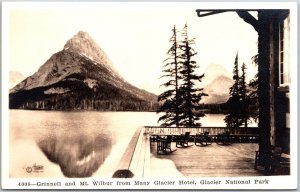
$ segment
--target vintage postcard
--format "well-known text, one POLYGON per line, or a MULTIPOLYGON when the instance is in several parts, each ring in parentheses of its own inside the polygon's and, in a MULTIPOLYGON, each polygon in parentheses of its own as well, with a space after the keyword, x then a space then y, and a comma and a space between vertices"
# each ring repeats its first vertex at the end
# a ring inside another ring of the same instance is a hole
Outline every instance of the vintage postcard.
POLYGON ((126 2, 2 2, 1 89, 2 94, 1 151, 1 188, 6 189, 190 189, 196 190, 239 189, 296 189, 298 185, 297 174, 298 149, 297 142, 297 3, 232 3, 126 2))

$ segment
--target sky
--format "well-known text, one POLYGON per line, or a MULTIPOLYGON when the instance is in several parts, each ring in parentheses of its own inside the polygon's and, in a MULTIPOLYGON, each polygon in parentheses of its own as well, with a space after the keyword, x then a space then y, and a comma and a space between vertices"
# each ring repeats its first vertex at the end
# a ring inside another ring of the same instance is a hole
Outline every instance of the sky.
POLYGON ((257 54, 257 34, 253 27, 243 21, 234 11, 198 18, 195 9, 202 8, 199 4, 164 4, 160 3, 152 4, 123 3, 73 4, 57 5, 57 4, 32 6, 28 5, 9 7, 8 16, 9 21, 5 29, 9 37, 8 42, 9 60, 9 70, 21 72, 26 77, 31 75, 55 53, 61 51, 68 39, 72 38, 78 31, 85 31, 91 36, 112 61, 114 67, 124 79, 136 86, 154 93, 159 94, 163 90, 158 86, 163 82, 160 78, 163 62, 167 57, 166 53, 171 45, 169 41, 172 34, 171 30, 175 24, 180 31, 187 22, 189 37, 196 38, 194 48, 198 54, 194 57, 199 67, 198 73, 203 73, 209 64, 220 64, 232 73, 234 61, 237 51, 239 55, 239 64, 246 63, 248 80, 257 72, 257 68, 251 63, 251 57, 257 54))

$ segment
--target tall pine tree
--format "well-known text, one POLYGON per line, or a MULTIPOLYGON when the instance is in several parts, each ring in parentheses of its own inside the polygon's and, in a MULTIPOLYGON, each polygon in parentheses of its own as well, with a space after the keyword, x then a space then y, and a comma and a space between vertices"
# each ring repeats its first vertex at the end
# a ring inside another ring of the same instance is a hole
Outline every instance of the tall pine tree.
POLYGON ((179 55, 181 68, 180 73, 182 79, 182 83, 180 87, 179 94, 182 101, 182 105, 180 107, 180 113, 181 111, 180 120, 180 125, 185 126, 202 126, 199 122, 200 118, 204 116, 204 112, 200 112, 200 103, 202 96, 207 96, 207 94, 203 93, 203 88, 196 88, 196 82, 200 82, 205 75, 198 75, 194 72, 197 67, 197 63, 193 58, 197 53, 192 47, 195 43, 195 38, 189 39, 187 28, 188 30, 187 24, 183 27, 182 33, 183 39, 180 44, 179 47, 181 54, 179 55))
POLYGON ((164 76, 161 76, 167 78, 167 82, 161 85, 167 88, 167 90, 163 93, 158 96, 158 100, 161 104, 157 112, 160 113, 164 112, 163 113, 165 114, 161 116, 158 121, 163 123, 160 125, 165 126, 169 126, 174 125, 179 126, 179 107, 180 103, 179 90, 179 83, 180 77, 179 77, 178 54, 178 48, 177 31, 175 25, 174 26, 172 30, 172 35, 169 41, 172 45, 170 49, 169 49, 167 53, 168 57, 164 62, 163 69, 164 76))
POLYGON ((239 81, 240 81, 239 78, 238 59, 238 53, 237 53, 234 64, 233 75, 234 84, 230 88, 229 96, 230 94, 230 96, 226 104, 227 104, 228 111, 226 115, 224 120, 227 126, 228 127, 232 128, 236 128, 242 125, 241 114, 241 101, 239 81))
POLYGON ((249 94, 249 90, 247 86, 246 79, 246 66, 244 62, 241 68, 242 73, 240 77, 239 78, 239 88, 240 100, 241 106, 240 104, 241 110, 241 118, 245 127, 247 127, 248 123, 250 120, 250 110, 249 106, 250 102, 249 94))

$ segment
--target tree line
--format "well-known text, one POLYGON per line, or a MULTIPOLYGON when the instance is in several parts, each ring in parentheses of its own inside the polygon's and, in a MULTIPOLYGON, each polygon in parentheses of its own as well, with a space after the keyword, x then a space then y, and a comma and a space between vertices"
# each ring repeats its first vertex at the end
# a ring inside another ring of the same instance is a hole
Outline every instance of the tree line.
POLYGON ((156 111, 157 107, 157 102, 149 100, 143 100, 136 97, 126 92, 112 87, 103 83, 99 87, 99 91, 94 91, 89 88, 86 84, 81 81, 74 81, 66 80, 57 83, 53 85, 45 87, 40 87, 29 90, 23 90, 9 95, 9 109, 19 109, 42 110, 87 110, 110 111, 156 111), (59 88, 57 87, 67 90, 73 90, 71 91, 67 91, 62 94, 46 94, 45 91, 51 88, 59 88))
MULTIPOLYGON (((242 126, 247 127, 251 118, 257 121, 258 115, 258 111, 257 113, 258 106, 257 85, 258 83, 256 74, 255 78, 248 84, 246 82, 246 67, 245 63, 242 64, 241 69, 241 75, 239 72, 238 53, 235 58, 233 73, 233 78, 234 82, 229 91, 230 97, 226 103, 227 111, 224 120, 227 126, 227 127, 236 128, 242 126)), ((252 57, 253 63, 257 63, 257 56, 252 57)))

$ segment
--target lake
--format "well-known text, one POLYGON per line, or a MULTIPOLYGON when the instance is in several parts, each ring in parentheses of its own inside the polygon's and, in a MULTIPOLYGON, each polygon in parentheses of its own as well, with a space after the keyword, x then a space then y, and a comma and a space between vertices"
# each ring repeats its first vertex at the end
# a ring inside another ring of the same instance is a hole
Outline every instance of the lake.
MULTIPOLYGON (((86 111, 65 112, 57 111, 38 111, 16 110, 9 110, 9 176, 13 178, 26 177, 51 177, 55 178, 60 177, 87 177, 94 176, 111 178, 131 138, 137 127, 148 125, 158 125, 157 120, 159 116, 153 112, 108 112, 86 111)), ((224 126, 224 115, 220 114, 208 114, 201 120, 202 126, 224 126)), ((248 125, 252 127, 257 125, 248 125)))

